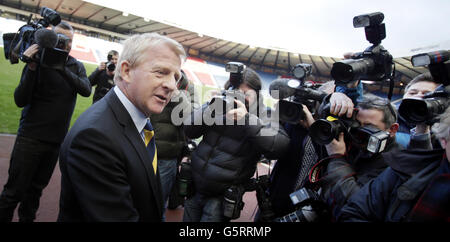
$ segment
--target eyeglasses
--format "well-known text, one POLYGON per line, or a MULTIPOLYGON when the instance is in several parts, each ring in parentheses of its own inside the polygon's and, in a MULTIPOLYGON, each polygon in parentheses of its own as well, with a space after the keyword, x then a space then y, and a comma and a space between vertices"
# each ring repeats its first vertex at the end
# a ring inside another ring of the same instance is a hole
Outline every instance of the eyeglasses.
POLYGON ((362 104, 365 105, 372 105, 376 106, 383 107, 387 106, 389 110, 395 119, 397 120, 397 115, 391 104, 390 100, 385 98, 375 98, 377 99, 362 98, 364 99, 360 101, 359 100, 358 105, 362 104))

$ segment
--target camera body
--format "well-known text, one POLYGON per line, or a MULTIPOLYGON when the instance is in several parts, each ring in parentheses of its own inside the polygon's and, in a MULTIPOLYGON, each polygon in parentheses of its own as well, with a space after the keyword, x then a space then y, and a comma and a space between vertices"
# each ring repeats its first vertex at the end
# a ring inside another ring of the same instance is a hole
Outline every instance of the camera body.
POLYGON ((442 84, 434 92, 424 95, 423 99, 404 99, 399 107, 399 113, 408 123, 415 124, 423 123, 432 124, 437 121, 436 117, 447 109, 450 105, 450 52, 445 50, 431 52, 414 55, 411 59, 413 66, 427 66, 434 80, 435 81, 442 84))
POLYGON ((245 103, 245 96, 241 91, 236 90, 240 85, 242 83, 243 73, 247 67, 245 65, 239 62, 228 62, 225 67, 225 70, 231 74, 229 79, 230 83, 228 90, 222 91, 220 95, 214 96, 208 104, 214 112, 213 116, 222 115, 233 109, 237 108, 237 104, 235 104, 235 100, 239 100, 245 103))
POLYGON ((392 79, 393 71, 393 56, 381 45, 381 41, 386 37, 385 23, 382 23, 384 16, 381 12, 361 15, 354 17, 353 22, 354 27, 357 28, 364 27, 365 29, 366 38, 372 45, 362 52, 354 54, 351 59, 342 60, 333 64, 331 71, 331 76, 335 79, 336 85, 345 85, 349 83, 363 79, 365 80, 380 81, 388 79, 392 79))
POLYGON ((296 211, 274 220, 276 222, 313 222, 326 221, 329 217, 329 212, 326 204, 322 200, 317 192, 308 188, 302 188, 289 195, 293 204, 297 209, 296 211))
POLYGON ((305 78, 311 75, 312 69, 312 65, 300 63, 293 68, 291 72, 298 79, 278 79, 271 83, 270 87, 269 87, 271 95, 275 98, 280 99, 276 106, 276 110, 278 110, 280 120, 288 123, 297 124, 306 118, 302 105, 306 105, 308 109, 314 112, 316 101, 322 101, 327 93, 316 90, 321 86, 305 82, 305 78), (279 96, 276 96, 274 91, 278 91, 279 96))
POLYGON ((113 62, 109 61, 111 62, 106 63, 106 69, 110 72, 114 72, 116 68, 116 66, 113 62))
POLYGON ((227 189, 224 195, 223 206, 224 216, 230 219, 236 219, 240 217, 240 213, 244 206, 243 197, 244 193, 248 191, 256 191, 257 202, 260 209, 260 217, 259 222, 268 222, 273 220, 275 214, 272 210, 272 205, 268 196, 267 191, 270 182, 268 174, 254 178, 250 179, 248 183, 239 185, 233 185, 227 189))
POLYGON ((314 122, 311 126, 309 130, 309 134, 312 140, 317 143, 321 145, 325 145, 330 143, 334 139, 338 139, 340 133, 343 132, 346 137, 349 134, 351 129, 360 127, 360 123, 356 120, 356 116, 358 111, 355 109, 351 118, 343 117, 339 117, 335 115, 330 115, 330 103, 327 103, 320 106, 319 114, 322 118, 314 122))
MULTIPOLYGON (((56 26, 61 22, 61 18, 57 12, 51 9, 46 7, 42 7, 40 14, 43 18, 37 21, 33 22, 31 20, 32 15, 31 14, 27 24, 23 26, 15 33, 8 33, 3 35, 4 44, 5 48, 5 58, 10 60, 10 64, 17 64, 19 59, 29 62, 30 60, 26 58, 23 58, 23 52, 27 49, 33 44, 36 43, 35 34, 37 30, 47 28, 50 24, 56 26)), ((56 55, 53 52, 52 56, 56 55)), ((44 54, 40 54, 41 57, 44 54)))

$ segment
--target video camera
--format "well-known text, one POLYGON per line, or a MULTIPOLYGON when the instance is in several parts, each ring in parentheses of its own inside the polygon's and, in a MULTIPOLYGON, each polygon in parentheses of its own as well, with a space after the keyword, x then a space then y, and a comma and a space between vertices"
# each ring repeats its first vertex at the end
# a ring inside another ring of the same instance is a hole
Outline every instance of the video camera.
POLYGON ((414 55, 411 59, 412 65, 416 67, 419 66, 427 66, 432 76, 435 81, 442 84, 436 91, 424 95, 423 99, 404 99, 399 107, 399 113, 408 123, 415 124, 423 123, 432 124, 438 121, 436 118, 439 114, 443 113, 450 105, 450 52, 445 50, 438 51, 414 55))
POLYGON ((5 50, 5 58, 10 60, 10 64, 17 64, 19 59, 27 63, 32 62, 38 62, 44 67, 58 69, 64 68, 65 61, 67 60, 68 53, 64 50, 69 41, 68 37, 61 34, 57 34, 53 31, 46 29, 49 25, 57 26, 61 21, 60 15, 55 11, 46 7, 42 7, 40 14, 43 18, 33 22, 31 14, 26 25, 22 26, 16 33, 9 33, 3 34, 3 38, 5 50), (34 57, 30 58, 23 55, 23 52, 28 49, 31 45, 37 43, 41 49, 34 57))
POLYGON ((291 71, 297 79, 291 79, 283 78, 275 80, 270 84, 269 90, 272 97, 280 99, 276 107, 279 113, 280 120, 290 123, 295 124, 306 118, 302 104, 306 105, 310 111, 314 113, 316 101, 322 101, 327 94, 316 89, 321 85, 316 85, 309 83, 305 83, 304 79, 311 74, 312 66, 309 64, 297 64, 291 71))
POLYGON ((233 109, 237 108, 235 101, 236 99, 245 102, 245 95, 241 92, 236 90, 240 85, 242 83, 243 73, 247 67, 245 65, 239 62, 230 62, 225 65, 225 70, 230 73, 230 79, 229 77, 230 86, 228 90, 222 91, 220 95, 214 96, 208 104, 211 108, 215 112, 214 115, 222 115, 233 109))
POLYGON ((386 37, 385 23, 382 23, 384 16, 382 12, 376 12, 374 13, 360 15, 353 18, 353 24, 354 28, 364 27, 365 29, 366 38, 372 45, 362 52, 356 53, 349 59, 344 60, 334 63, 331 70, 331 75, 335 80, 336 85, 345 85, 351 82, 357 81, 362 79, 376 81, 382 81, 390 78, 392 83, 394 74, 393 69, 394 64, 392 55, 381 45, 381 41, 386 37))

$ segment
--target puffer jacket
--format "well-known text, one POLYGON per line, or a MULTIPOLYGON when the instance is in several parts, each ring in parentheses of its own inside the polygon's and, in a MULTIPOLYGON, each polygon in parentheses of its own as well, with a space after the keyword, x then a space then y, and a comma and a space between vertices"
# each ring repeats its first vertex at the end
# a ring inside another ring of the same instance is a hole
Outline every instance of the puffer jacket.
POLYGON ((255 173, 257 162, 263 154, 267 159, 275 159, 279 157, 287 150, 289 143, 289 138, 281 125, 274 121, 270 121, 266 118, 261 119, 252 114, 245 115, 246 125, 207 125, 203 122, 196 125, 195 120, 199 120, 209 109, 205 103, 202 108, 198 109, 191 114, 191 125, 185 125, 185 132, 188 137, 194 139, 203 136, 202 140, 192 155, 192 165, 194 184, 196 192, 209 196, 214 196, 223 194, 226 189, 234 184, 241 184, 247 182, 255 173), (269 129, 275 133, 271 136, 263 136, 262 134, 269 129), (250 120, 257 121, 257 125, 248 125, 250 120))
MULTIPOLYGON (((172 111, 191 110, 194 106, 193 99, 194 85, 189 85, 186 90, 182 89, 177 95, 176 97, 171 100, 160 114, 152 114, 150 117, 155 133, 155 140, 158 153, 158 159, 174 159, 179 158, 186 143, 186 138, 181 124, 174 124, 171 119, 172 111)), ((185 112, 190 113, 190 111, 182 111, 185 112)))

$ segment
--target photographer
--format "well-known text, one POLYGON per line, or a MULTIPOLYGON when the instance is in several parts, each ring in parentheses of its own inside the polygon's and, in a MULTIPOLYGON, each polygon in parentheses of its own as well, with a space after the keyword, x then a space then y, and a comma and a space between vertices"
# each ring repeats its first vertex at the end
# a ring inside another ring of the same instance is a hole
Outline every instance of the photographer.
MULTIPOLYGON (((411 138, 417 141, 421 142, 430 140, 430 126, 426 124, 417 124, 414 128, 414 124, 409 124, 400 114, 398 117, 399 129, 396 136, 396 142, 404 148, 408 148, 412 149, 417 148, 417 142, 412 142, 412 146, 410 148, 409 146, 411 138)), ((435 91, 439 84, 440 83, 435 82, 430 72, 426 72, 417 76, 409 82, 405 89, 403 99, 410 98, 414 98, 423 99, 424 95, 431 92, 435 91)), ((431 148, 432 143, 428 143, 423 146, 423 148, 431 148)))
MULTIPOLYGON (((32 222, 39 207, 39 200, 43 190, 47 185, 50 179, 57 161, 60 145, 68 130, 71 118, 76 102, 77 94, 87 97, 91 94, 91 87, 87 78, 84 66, 73 57, 68 56, 63 71, 44 67, 34 62, 27 63, 23 70, 20 82, 14 93, 14 97, 16 105, 23 108, 16 140, 11 156, 8 180, 0 197, 0 221, 11 221, 17 204, 20 203, 19 210, 19 222, 32 222)), ((67 40, 65 46, 58 46, 65 51, 70 53, 74 31, 67 22, 61 22, 52 30, 67 40)), ((38 52, 40 47, 34 43, 22 54, 30 59, 38 52)))
POLYGON ((369 182, 357 193, 350 199, 346 206, 342 208, 339 221, 350 222, 372 221, 399 222, 405 221, 410 222, 446 222, 450 221, 450 212, 449 208, 450 198, 450 169, 448 157, 450 157, 450 108, 448 108, 440 117, 440 122, 435 124, 432 129, 444 149, 426 150, 404 150, 400 152, 393 153, 389 153, 385 158, 389 165, 387 169, 375 179, 369 182))
MULTIPOLYGON (((238 123, 245 121, 244 125, 233 125, 207 124, 202 117, 211 112, 211 107, 207 104, 194 111, 191 116, 190 124, 185 126, 185 132, 188 137, 194 139, 203 136, 202 140, 192 155, 192 172, 195 193, 185 201, 185 207, 183 221, 187 222, 210 221, 229 221, 230 217, 225 217, 223 204, 225 192, 233 185, 245 185, 254 174, 256 169, 256 164, 262 154, 269 159, 280 157, 286 150, 289 140, 284 130, 278 126, 278 120, 271 122, 268 117, 255 115, 254 110, 264 109, 263 100, 258 94, 261 88, 261 80, 257 73, 248 67, 243 71, 240 85, 233 88, 245 93, 245 102, 235 99, 234 101, 235 107, 222 115, 218 114, 214 115, 216 120, 231 120, 238 123), (203 120, 197 124, 195 120, 203 120), (270 135, 265 134, 269 129, 270 135)), ((229 82, 225 85, 226 90, 230 85, 231 77, 229 82)))
POLYGON ((106 95, 106 94, 114 85, 114 73, 117 63, 119 56, 119 52, 112 50, 108 52, 107 58, 108 62, 107 63, 103 62, 100 65, 88 78, 92 87, 96 86, 93 98, 93 104, 99 100, 106 95))
MULTIPOLYGON (((273 171, 271 175, 271 180, 269 188, 270 199, 272 204, 273 211, 276 217, 281 217, 295 210, 295 208, 290 199, 289 194, 294 192, 303 187, 307 181, 309 170, 322 158, 326 156, 326 152, 323 147, 312 141, 309 135, 309 128, 315 120, 309 109, 303 104, 303 111, 305 114, 305 120, 301 120, 298 124, 292 124, 288 123, 284 125, 286 131, 290 138, 289 150, 275 163, 273 171)), ((353 110, 353 104, 352 100, 342 93, 337 92, 332 93, 335 88, 334 82, 328 82, 317 89, 320 91, 324 91, 329 94, 331 113, 337 115, 347 115, 351 117, 353 110)))
POLYGON ((322 196, 329 206, 332 214, 332 219, 336 218, 339 214, 340 210, 346 203, 348 198, 355 193, 366 183, 380 174, 387 166, 383 158, 382 153, 393 151, 398 149, 398 145, 395 141, 395 134, 398 128, 396 121, 396 114, 391 104, 386 100, 373 95, 366 95, 357 106, 359 110, 356 116, 356 120, 360 123, 361 128, 370 129, 372 134, 385 131, 388 135, 385 149, 377 153, 369 152, 357 137, 344 140, 344 133, 340 132, 338 140, 335 139, 330 143, 325 146, 329 157, 323 160, 312 169, 311 174, 316 174, 311 177, 310 181, 318 185, 323 189, 322 196))

